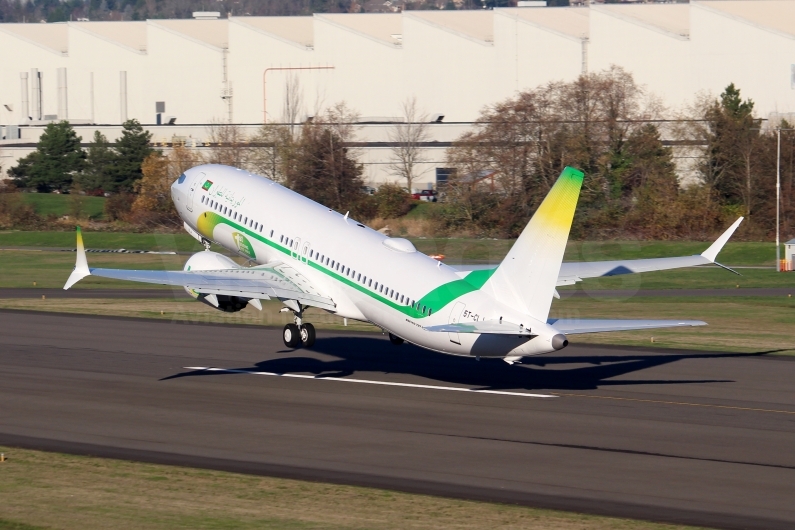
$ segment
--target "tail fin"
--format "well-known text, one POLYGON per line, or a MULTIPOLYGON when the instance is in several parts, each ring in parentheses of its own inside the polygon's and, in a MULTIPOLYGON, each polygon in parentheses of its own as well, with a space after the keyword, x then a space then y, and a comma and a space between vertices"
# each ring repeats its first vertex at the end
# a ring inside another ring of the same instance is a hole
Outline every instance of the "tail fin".
POLYGON ((582 172, 572 168, 566 167, 507 255, 483 288, 505 304, 544 322, 548 316, 584 176, 582 172))

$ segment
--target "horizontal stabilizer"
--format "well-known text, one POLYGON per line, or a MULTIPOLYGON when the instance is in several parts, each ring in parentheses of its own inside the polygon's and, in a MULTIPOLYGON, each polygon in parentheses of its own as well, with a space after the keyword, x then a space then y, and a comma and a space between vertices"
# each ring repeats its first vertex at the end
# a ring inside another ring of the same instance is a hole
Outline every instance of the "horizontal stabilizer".
POLYGON ((431 326, 424 328, 426 331, 437 332, 460 333, 493 334, 520 335, 531 336, 531 330, 520 325, 496 320, 460 323, 454 323, 441 325, 431 326))
POLYGON ((695 320, 635 320, 613 319, 609 320, 601 319, 550 319, 546 322, 565 335, 604 332, 640 330, 650 329, 677 327, 701 326, 708 325, 704 322, 695 320))

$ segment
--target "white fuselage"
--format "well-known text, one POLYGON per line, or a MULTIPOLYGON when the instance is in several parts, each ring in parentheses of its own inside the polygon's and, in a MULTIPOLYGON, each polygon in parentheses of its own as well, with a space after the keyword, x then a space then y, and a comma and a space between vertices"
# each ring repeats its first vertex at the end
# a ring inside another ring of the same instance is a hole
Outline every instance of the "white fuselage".
POLYGON ((190 230, 260 265, 280 261, 288 264, 308 279, 312 286, 336 304, 335 314, 347 318, 370 322, 410 342, 429 349, 450 354, 484 356, 532 355, 554 351, 549 341, 557 332, 550 326, 506 306, 479 288, 483 282, 477 280, 489 272, 461 273, 413 249, 410 245, 403 249, 389 248, 386 241, 401 243, 265 178, 239 169, 217 165, 205 165, 191 169, 172 186, 172 197, 179 214, 190 230), (532 328, 534 337, 507 335, 482 335, 474 333, 427 332, 424 327, 451 323, 501 319, 532 328))

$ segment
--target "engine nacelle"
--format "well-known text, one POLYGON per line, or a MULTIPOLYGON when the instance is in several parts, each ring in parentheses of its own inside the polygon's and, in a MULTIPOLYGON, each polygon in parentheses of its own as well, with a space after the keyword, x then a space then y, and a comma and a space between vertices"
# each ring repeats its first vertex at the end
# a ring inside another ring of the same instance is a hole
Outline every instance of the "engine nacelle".
MULTIPOLYGON (((183 270, 188 271, 212 271, 236 269, 242 268, 239 265, 229 258, 221 254, 210 251, 202 251, 191 256, 186 263, 183 270)), ((185 288, 189 295, 198 300, 216 309, 226 312, 235 312, 240 311, 247 306, 249 299, 240 297, 224 295, 213 295, 209 297, 187 288, 185 288)))

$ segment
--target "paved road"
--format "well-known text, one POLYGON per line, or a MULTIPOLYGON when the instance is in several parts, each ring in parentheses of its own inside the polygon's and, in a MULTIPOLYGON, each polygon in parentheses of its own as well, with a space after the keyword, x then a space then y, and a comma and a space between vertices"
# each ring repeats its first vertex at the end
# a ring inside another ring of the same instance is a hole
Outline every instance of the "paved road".
MULTIPOLYGON (((754 296, 786 297, 791 294, 795 296, 795 285, 791 288, 750 288, 728 289, 680 289, 658 290, 561 290, 560 294, 563 299, 572 298, 623 298, 628 299, 635 296, 644 297, 694 297, 698 296, 709 297, 726 296, 731 297, 754 296)), ((182 288, 164 288, 154 289, 150 288, 134 289, 99 289, 75 288, 68 290, 48 288, 0 288, 0 298, 39 298, 44 295, 49 298, 189 298, 182 288)))
POLYGON ((666 351, 573 345, 557 354, 534 358, 519 366, 432 354, 407 345, 396 347, 377 335, 321 332, 314 351, 284 349, 276 329, 172 323, 143 320, 0 311, 0 443, 72 452, 356 484, 624 516, 734 528, 795 528, 795 359, 774 356, 666 351), (188 369, 184 367, 223 367, 235 372, 188 369))

